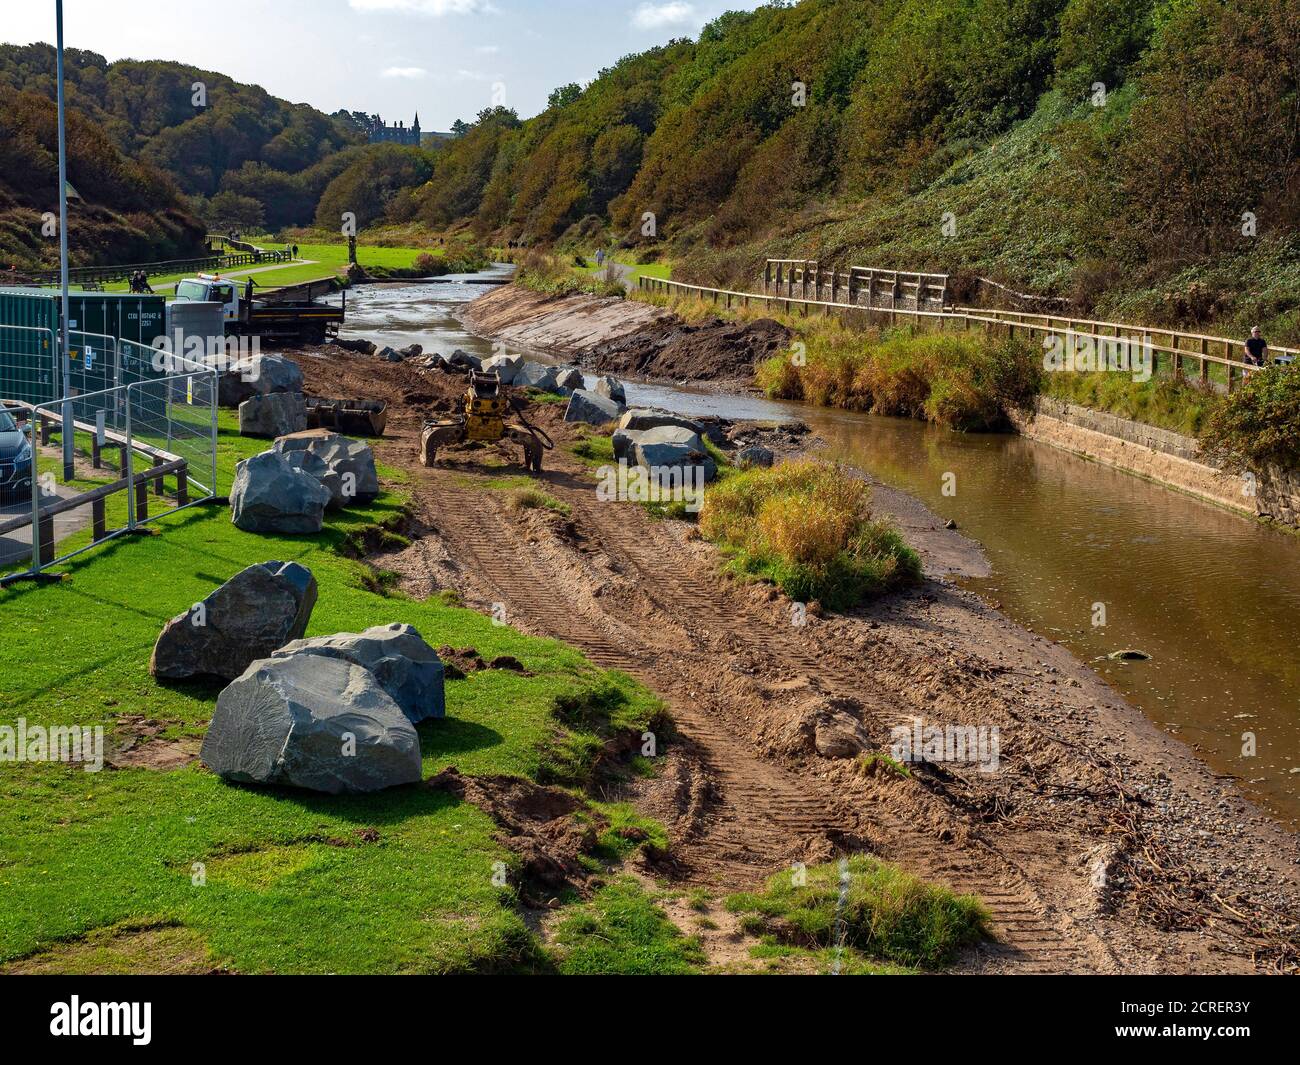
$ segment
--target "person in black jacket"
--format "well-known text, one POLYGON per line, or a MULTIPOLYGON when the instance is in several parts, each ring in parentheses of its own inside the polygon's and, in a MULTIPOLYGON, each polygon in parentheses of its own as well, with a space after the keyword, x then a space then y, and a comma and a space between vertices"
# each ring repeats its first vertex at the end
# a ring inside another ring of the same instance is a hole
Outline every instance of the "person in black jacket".
POLYGON ((1268 345, 1262 336, 1260 327, 1256 326, 1251 329, 1250 337, 1244 343, 1245 355, 1244 361, 1256 366, 1263 366, 1267 365, 1268 345))

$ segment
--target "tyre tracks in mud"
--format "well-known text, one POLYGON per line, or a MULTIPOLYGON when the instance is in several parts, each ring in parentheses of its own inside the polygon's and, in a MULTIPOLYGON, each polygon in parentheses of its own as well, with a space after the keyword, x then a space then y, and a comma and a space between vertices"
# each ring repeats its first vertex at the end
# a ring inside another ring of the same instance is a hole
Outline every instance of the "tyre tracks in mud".
POLYGON ((569 506, 579 536, 637 586, 652 608, 643 633, 613 614, 592 614, 590 598, 576 604, 568 593, 580 574, 561 571, 539 560, 495 493, 464 483, 464 473, 420 469, 416 477, 423 518, 454 551, 456 565, 487 603, 505 603, 510 624, 577 646, 597 665, 634 675, 667 701, 687 756, 702 778, 681 781, 683 816, 672 829, 686 881, 732 891, 751 887, 798 858, 812 840, 822 839, 849 850, 866 828, 879 855, 921 878, 979 897, 989 910, 994 941, 965 958, 960 968, 976 971, 1062 973, 1117 971, 1118 962, 1103 942, 1046 900, 1012 859, 978 838, 950 842, 881 803, 859 811, 817 777, 796 772, 763 754, 708 705, 726 693, 701 691, 710 673, 720 678, 729 668, 707 644, 721 636, 750 655, 817 680, 828 692, 858 699, 871 698, 887 718, 887 701, 864 681, 805 651, 789 632, 780 632, 739 598, 727 581, 690 559, 682 564, 683 546, 667 528, 634 504, 597 502, 593 486, 568 473, 547 473, 544 488, 569 506), (652 617, 657 614, 689 634, 685 646, 665 648, 652 617))

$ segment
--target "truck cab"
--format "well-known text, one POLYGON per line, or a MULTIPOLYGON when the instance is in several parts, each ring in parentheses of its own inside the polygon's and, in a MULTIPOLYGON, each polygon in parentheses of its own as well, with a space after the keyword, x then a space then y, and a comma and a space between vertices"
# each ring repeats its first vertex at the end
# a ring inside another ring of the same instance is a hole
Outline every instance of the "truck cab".
POLYGON ((226 334, 256 336, 264 343, 322 343, 335 335, 345 319, 346 295, 342 306, 317 301, 318 290, 333 291, 336 283, 331 279, 268 291, 254 297, 242 292, 251 282, 223 278, 218 275, 201 275, 177 283, 174 303, 201 302, 220 305, 226 334))
POLYGON ((223 320, 228 323, 241 321, 241 313, 239 287, 236 282, 222 279, 217 275, 201 275, 196 278, 182 280, 176 285, 175 296, 176 301, 201 302, 213 302, 221 304, 223 308, 223 320))

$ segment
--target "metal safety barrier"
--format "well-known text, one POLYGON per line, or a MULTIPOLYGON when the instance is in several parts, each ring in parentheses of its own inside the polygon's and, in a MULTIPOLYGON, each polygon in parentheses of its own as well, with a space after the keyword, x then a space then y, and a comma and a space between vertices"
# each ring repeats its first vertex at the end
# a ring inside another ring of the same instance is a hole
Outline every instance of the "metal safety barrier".
POLYGON ((117 381, 108 387, 34 402, 12 395, 13 383, 0 377, 1 418, 19 423, 30 439, 30 453, 25 463, 0 463, 0 575, 0 582, 33 578, 107 542, 134 533, 166 516, 217 496, 218 369, 127 341, 115 341, 99 370, 92 357, 90 371, 117 381), (73 478, 60 484, 61 451, 65 436, 70 436, 75 460, 73 478))

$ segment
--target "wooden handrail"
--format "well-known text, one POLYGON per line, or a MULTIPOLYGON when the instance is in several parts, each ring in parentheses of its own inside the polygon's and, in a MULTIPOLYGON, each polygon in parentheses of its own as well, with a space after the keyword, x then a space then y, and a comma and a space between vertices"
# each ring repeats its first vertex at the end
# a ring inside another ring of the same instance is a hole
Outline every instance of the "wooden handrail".
MULTIPOLYGON (((188 462, 182 458, 149 468, 137 474, 129 481, 126 477, 70 498, 61 498, 49 505, 40 507, 39 518, 41 522, 72 510, 101 501, 118 492, 163 478, 169 474, 187 472, 188 462)), ((0 537, 30 526, 33 520, 32 513, 26 512, 0 524, 0 537)))
MULTIPOLYGON (((918 320, 960 321, 1003 326, 1012 330, 1020 328, 1043 334, 1071 333, 1076 336, 1101 341, 1114 341, 1123 337, 1060 327, 1052 323, 1100 325, 1144 333, 1154 332, 1235 346, 1236 342, 1166 329, 1145 330, 1141 327, 1116 323, 1094 323, 1059 315, 1037 315, 1026 312, 1008 312, 966 308, 938 311, 927 311, 918 309, 865 307, 855 304, 764 293, 750 293, 702 286, 641 275, 640 287, 647 290, 674 288, 710 294, 733 301, 762 300, 768 305, 776 303, 841 310, 871 311, 882 314, 910 316, 918 320), (1047 325, 1017 320, 1023 317, 1049 320, 1047 325)), ((1152 352, 1197 360, 1227 367, 1229 371, 1229 391, 1232 387, 1234 373, 1257 371, 1261 367, 1223 356, 1150 342, 1152 352)), ((1285 354, 1293 354, 1296 349, 1280 348, 1272 349, 1285 354)))

